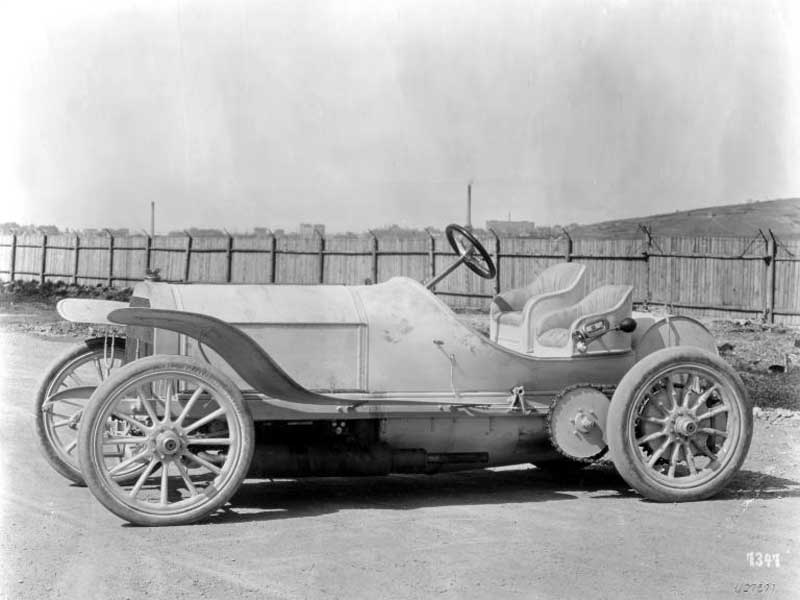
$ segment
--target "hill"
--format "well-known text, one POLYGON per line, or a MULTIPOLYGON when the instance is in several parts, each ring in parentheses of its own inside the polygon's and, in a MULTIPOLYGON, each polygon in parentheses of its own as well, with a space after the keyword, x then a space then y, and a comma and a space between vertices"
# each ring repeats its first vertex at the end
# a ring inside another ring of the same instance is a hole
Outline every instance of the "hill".
POLYGON ((588 225, 579 225, 569 228, 570 234, 575 237, 633 237, 641 235, 640 223, 651 227, 654 235, 718 236, 722 237, 747 236, 757 234, 758 228, 765 232, 770 228, 776 236, 789 237, 800 237, 800 198, 793 198, 711 207, 629 219, 602 222, 588 225))

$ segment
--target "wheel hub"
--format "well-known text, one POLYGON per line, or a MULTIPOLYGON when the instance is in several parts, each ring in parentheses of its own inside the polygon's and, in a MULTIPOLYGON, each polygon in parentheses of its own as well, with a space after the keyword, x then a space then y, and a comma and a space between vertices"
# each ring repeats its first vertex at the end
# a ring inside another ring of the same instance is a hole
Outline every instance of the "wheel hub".
POLYGON ((154 440, 156 451, 164 457, 173 456, 180 453, 183 447, 183 442, 180 436, 172 430, 168 430, 157 433, 154 440))
POLYGON ((686 436, 692 436, 697 430, 697 423, 691 416, 685 415, 681 415, 674 420, 674 429, 679 435, 686 436))
POLYGON ((577 432, 582 433, 589 433, 597 424, 596 420, 597 416, 593 411, 586 412, 582 409, 579 409, 574 419, 570 419, 574 425, 577 432))

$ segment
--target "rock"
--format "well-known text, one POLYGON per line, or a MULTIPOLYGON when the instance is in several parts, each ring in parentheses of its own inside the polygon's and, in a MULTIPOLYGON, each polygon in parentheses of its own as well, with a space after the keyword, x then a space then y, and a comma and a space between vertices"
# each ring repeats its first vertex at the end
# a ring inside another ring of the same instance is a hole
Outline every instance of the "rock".
POLYGON ((723 344, 718 345, 718 351, 722 354, 727 353, 732 351, 735 347, 732 343, 726 342, 721 343, 723 344))

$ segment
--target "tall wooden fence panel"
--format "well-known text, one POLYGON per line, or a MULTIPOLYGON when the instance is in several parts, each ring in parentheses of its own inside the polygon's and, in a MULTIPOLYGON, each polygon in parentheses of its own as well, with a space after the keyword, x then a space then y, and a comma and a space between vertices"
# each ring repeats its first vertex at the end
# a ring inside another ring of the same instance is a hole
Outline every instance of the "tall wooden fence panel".
POLYGON ((800 324, 800 239, 779 241, 776 246, 774 290, 775 314, 778 320, 800 324))
POLYGON ((275 249, 278 240, 271 236, 236 236, 232 239, 231 272, 231 281, 243 283, 276 283, 274 267, 276 258, 275 249))
MULTIPOLYGON (((147 236, 7 234, 0 236, 0 276, 5 280, 63 281, 92 285, 130 286, 155 269, 165 281, 316 284, 360 284, 381 282, 399 274, 425 283, 448 268, 457 260, 443 232, 400 233, 390 232, 337 235, 300 235, 147 236)), ((778 239, 769 232, 759 232, 748 238, 688 237, 661 237, 643 229, 641 237, 616 239, 570 238, 567 233, 557 238, 502 237, 490 231, 474 231, 496 264, 498 272, 494 279, 484 279, 462 267, 437 284, 434 291, 453 307, 485 308, 490 298, 500 291, 527 285, 545 268, 562 261, 582 262, 587 268, 587 284, 590 288, 609 283, 631 283, 636 303, 669 305, 673 311, 710 317, 765 319, 800 324, 800 239, 778 239)))

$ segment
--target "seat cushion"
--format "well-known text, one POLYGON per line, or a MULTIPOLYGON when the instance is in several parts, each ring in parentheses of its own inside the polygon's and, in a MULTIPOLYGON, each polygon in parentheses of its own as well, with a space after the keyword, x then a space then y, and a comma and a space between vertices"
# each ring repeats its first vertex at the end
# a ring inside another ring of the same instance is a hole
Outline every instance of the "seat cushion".
POLYGON ((561 347, 566 346, 570 338, 570 330, 567 328, 553 328, 544 332, 538 336, 538 341, 541 345, 551 347, 561 347))
POLYGON ((509 325, 518 326, 522 323, 523 319, 523 315, 522 311, 510 311, 508 312, 501 313, 498 319, 498 323, 504 325, 509 325))

